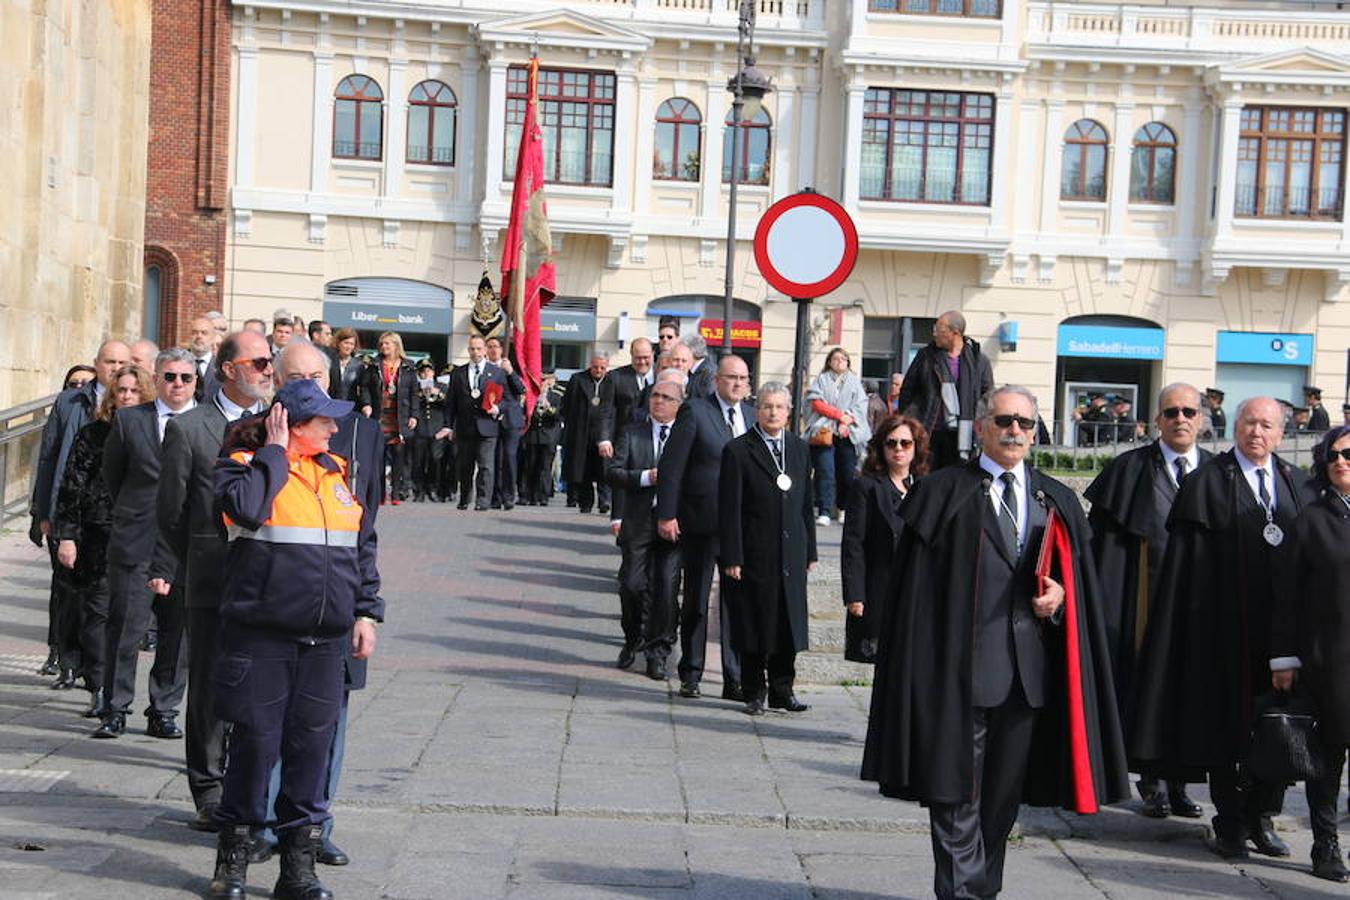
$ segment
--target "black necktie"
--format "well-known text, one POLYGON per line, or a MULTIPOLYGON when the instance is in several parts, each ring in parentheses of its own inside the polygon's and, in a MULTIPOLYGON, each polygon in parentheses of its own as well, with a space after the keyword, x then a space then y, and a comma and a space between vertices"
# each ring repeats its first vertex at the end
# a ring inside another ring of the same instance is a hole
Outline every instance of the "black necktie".
POLYGON ((659 431, 656 458, 657 457, 658 462, 663 452, 665 443, 667 438, 669 425, 663 424, 659 426, 659 431))
POLYGON ((734 406, 729 406, 727 409, 727 421, 731 432, 734 437, 736 429, 735 420, 735 413, 736 411, 734 406))
POLYGON ((471 388, 476 389, 478 388, 480 372, 479 368, 479 364, 475 363, 472 370, 472 379, 471 388))
POLYGON ((1270 510, 1272 506, 1272 498, 1266 487, 1266 472, 1264 468, 1255 470, 1258 477, 1258 494, 1262 505, 1266 510, 1270 510))
POLYGON ((1179 456, 1174 461, 1176 473, 1176 480, 1178 487, 1182 484, 1187 474, 1188 462, 1185 457, 1179 456))
POLYGON ((774 456, 777 465, 780 470, 784 470, 784 460, 782 450, 778 439, 770 439, 769 444, 774 456))
POLYGON ((1002 501, 999 516, 1000 527, 1009 550, 1014 557, 1018 555, 1017 510, 1017 496, 1014 488, 1015 482, 1015 476, 1010 472, 1005 472, 999 477, 1003 484, 1002 501))

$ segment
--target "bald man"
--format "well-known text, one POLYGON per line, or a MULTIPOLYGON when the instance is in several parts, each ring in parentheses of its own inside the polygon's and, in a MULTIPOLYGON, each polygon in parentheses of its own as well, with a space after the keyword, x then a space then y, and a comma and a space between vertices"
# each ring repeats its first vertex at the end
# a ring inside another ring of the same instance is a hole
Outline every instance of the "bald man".
POLYGON ((218 333, 215 320, 204 316, 196 318, 191 322, 187 347, 193 358, 196 375, 194 398, 198 403, 204 399, 214 397, 220 386, 219 380, 216 376, 214 362, 218 333))

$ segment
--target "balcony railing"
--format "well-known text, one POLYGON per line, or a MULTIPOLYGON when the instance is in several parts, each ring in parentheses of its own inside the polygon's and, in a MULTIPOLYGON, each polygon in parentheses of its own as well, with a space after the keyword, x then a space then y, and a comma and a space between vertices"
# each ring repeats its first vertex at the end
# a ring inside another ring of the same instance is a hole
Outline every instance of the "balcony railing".
POLYGON ((377 142, 355 142, 338 140, 333 142, 333 154, 335 158, 344 159, 381 160, 381 144, 377 142))
POLYGON ((1340 54, 1350 43, 1350 12, 1328 9, 1326 5, 1291 3, 1288 10, 1247 10, 1231 8, 1217 2, 1211 7, 1168 8, 1144 7, 1127 4, 1070 4, 1036 0, 1028 5, 1028 43, 1076 46, 1116 46, 1143 49, 1199 49, 1250 53, 1255 50, 1270 51, 1301 46, 1321 46, 1340 54))
POLYGON ((1255 186, 1238 184, 1235 194, 1235 215, 1246 217, 1340 220, 1341 216, 1343 196, 1340 187, 1316 189, 1308 186, 1297 187, 1269 186, 1259 189, 1255 186))

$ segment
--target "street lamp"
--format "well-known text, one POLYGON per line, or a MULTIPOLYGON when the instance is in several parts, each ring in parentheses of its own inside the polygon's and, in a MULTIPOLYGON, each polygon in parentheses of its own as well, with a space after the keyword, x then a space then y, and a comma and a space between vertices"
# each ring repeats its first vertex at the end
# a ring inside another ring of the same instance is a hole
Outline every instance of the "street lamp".
POLYGON ((737 59, 738 70, 726 86, 733 96, 731 138, 732 144, 724 296, 723 337, 723 353, 730 356, 732 349, 733 291, 737 204, 737 185, 741 161, 739 151, 741 140, 737 130, 741 123, 752 121, 762 109, 763 99, 773 89, 770 80, 756 67, 753 50, 753 34, 758 0, 739 0, 737 59))

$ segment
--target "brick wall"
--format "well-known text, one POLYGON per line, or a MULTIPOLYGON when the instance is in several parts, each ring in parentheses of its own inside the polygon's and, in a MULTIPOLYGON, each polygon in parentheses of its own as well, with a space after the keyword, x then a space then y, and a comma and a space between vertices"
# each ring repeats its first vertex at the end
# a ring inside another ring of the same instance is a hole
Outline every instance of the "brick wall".
POLYGON ((229 116, 230 43, 230 0, 154 0, 145 238, 146 264, 158 263, 164 271, 159 340, 163 346, 184 342, 192 319, 212 309, 223 309, 229 116), (207 276, 214 276, 214 284, 207 284, 207 276))

